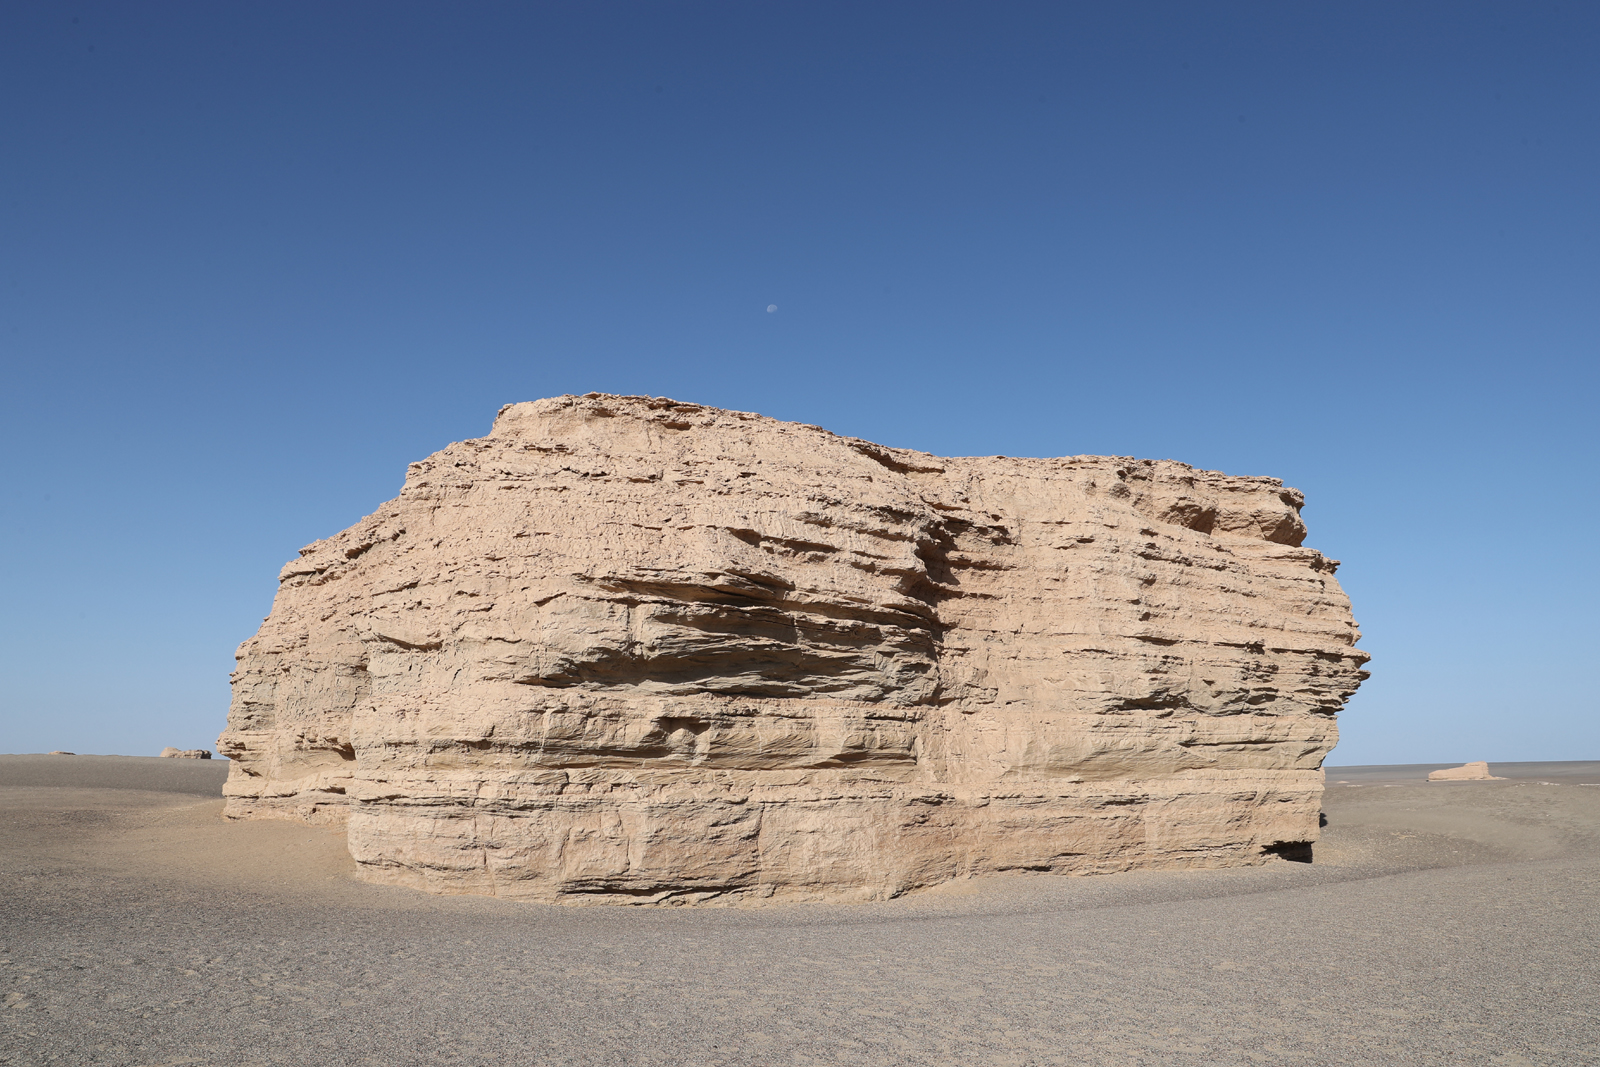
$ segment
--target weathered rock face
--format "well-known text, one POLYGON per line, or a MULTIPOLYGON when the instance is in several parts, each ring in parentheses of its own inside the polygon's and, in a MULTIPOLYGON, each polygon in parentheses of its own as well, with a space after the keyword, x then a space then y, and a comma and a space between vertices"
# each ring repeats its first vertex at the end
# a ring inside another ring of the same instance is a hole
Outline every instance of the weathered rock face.
POLYGON ((1356 627, 1330 560, 1302 546, 1301 495, 1277 482, 1120 458, 941 458, 836 436, 819 428, 659 399, 591 394, 506 406, 486 438, 455 444, 412 466, 399 498, 284 567, 271 616, 241 650, 222 753, 231 758, 227 814, 346 822, 350 850, 365 878, 435 890, 544 900, 873 899, 963 876, 1007 871, 1110 872, 1141 866, 1211 868, 1306 852, 1318 834, 1322 758, 1336 740, 1335 714, 1365 676, 1356 627))

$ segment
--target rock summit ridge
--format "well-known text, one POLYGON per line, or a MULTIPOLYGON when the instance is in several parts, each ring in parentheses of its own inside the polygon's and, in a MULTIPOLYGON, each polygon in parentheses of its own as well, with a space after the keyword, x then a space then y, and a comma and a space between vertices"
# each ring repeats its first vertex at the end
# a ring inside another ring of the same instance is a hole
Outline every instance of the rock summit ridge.
POLYGON ((348 530, 308 546, 282 570, 271 615, 240 649, 222 754, 231 758, 226 814, 343 823, 362 878, 428 889, 547 901, 695 902, 709 900, 880 899, 962 876, 1025 871, 1096 873, 1142 867, 1213 867, 1306 855, 1318 832, 1323 757, 1337 739, 1335 715, 1366 674, 1336 562, 1303 545, 1302 495, 1273 478, 1230 476, 1177 463, 1112 457, 941 458, 755 415, 656 398, 586 394, 505 406, 486 437, 454 444, 409 467, 400 495, 348 530))

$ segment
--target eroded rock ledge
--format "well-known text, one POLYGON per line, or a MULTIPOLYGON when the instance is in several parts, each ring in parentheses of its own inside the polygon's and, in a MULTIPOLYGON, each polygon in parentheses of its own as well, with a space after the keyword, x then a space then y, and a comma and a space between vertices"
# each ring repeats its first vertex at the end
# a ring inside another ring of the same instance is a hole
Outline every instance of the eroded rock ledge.
POLYGON ((662 399, 588 394, 506 406, 487 437, 455 444, 410 467, 400 497, 284 566, 271 616, 241 650, 222 753, 232 758, 227 815, 343 822, 363 878, 426 889, 544 900, 878 899, 961 876, 1013 871, 1108 872, 1138 867, 1217 867, 1305 853, 1318 834, 1323 757, 1336 741, 1335 714, 1365 676, 1356 627, 1332 561, 1302 545, 1301 495, 1278 481, 1115 457, 945 458, 871 444, 808 426, 662 399))

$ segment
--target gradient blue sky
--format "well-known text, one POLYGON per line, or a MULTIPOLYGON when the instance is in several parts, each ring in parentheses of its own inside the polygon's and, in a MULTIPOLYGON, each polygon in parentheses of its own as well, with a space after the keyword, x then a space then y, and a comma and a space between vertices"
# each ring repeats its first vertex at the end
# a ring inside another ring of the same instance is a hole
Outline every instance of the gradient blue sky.
POLYGON ((502 403, 586 390, 675 396, 943 454, 1125 454, 1282 478, 1308 495, 1309 544, 1340 560, 1375 672, 1347 710, 1333 763, 1600 758, 1597 664, 1596 357, 1600 342, 1600 6, 1592 4, 887 4, 93 3, 0 5, 0 434, 7 480, 0 516, 0 751, 154 752, 164 745, 209 746, 224 723, 233 650, 268 612, 280 564, 394 496, 408 462, 486 429, 502 403))

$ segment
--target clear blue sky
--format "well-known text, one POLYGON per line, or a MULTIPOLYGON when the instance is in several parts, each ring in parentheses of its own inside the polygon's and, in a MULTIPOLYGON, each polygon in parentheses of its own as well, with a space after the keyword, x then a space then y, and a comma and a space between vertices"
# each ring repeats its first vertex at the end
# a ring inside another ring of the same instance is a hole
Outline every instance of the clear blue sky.
POLYGON ((1282 478, 1308 495, 1309 544, 1340 560, 1375 673, 1347 710, 1333 763, 1600 758, 1596 404, 1600 308, 1600 5, 1575 3, 1097 4, 806 3, 791 4, 12 3, 0 7, 0 426, 6 476, 0 522, 0 751, 154 752, 166 744, 209 747, 224 721, 233 651, 268 611, 280 564, 394 496, 408 462, 487 429, 502 403, 586 390, 663 395, 817 424, 842 433, 943 454, 1125 454, 1282 478))

